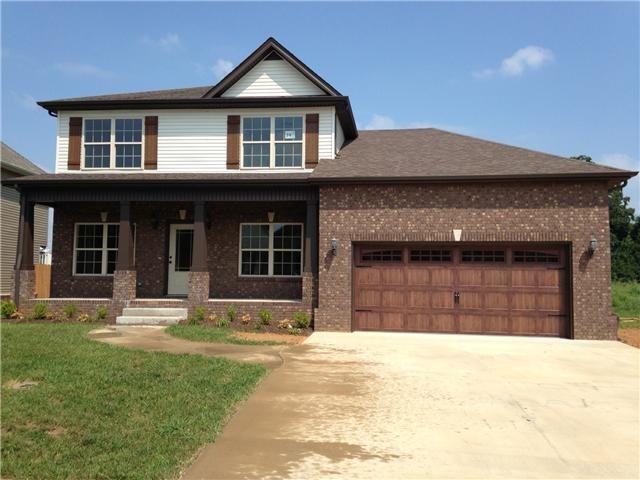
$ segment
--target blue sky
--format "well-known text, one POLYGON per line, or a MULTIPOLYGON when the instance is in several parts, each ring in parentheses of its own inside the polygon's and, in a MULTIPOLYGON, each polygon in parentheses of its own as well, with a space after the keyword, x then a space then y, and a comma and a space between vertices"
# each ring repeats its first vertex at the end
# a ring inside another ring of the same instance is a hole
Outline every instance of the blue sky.
MULTIPOLYGON (((238 63, 269 36, 273 36, 344 94, 350 96, 359 128, 398 128, 431 126, 561 155, 589 154, 598 162, 639 170, 639 3, 303 3, 237 4, 209 3, 2 3, 2 140, 50 171, 53 167, 55 146, 55 120, 33 102, 37 100, 118 92, 214 84, 230 67, 238 63)), ((625 190, 639 210, 638 179, 634 179, 625 190)))

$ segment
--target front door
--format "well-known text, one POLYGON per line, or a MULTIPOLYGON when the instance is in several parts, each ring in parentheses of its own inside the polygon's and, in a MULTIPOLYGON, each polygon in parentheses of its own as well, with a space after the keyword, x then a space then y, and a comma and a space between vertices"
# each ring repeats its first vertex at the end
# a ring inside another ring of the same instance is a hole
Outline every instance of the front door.
POLYGON ((188 295, 188 274, 191 268, 192 263, 193 241, 193 225, 181 224, 170 224, 170 234, 168 264, 168 286, 167 293, 170 295, 188 295))

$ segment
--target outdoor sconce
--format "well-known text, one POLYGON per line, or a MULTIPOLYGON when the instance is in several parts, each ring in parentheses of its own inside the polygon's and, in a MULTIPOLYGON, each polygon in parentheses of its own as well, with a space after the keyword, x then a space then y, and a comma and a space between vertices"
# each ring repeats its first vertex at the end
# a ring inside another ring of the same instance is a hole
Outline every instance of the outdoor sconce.
POLYGON ((157 214, 154 212, 153 211, 151 218, 151 225, 154 230, 157 229, 158 229, 159 224, 159 220, 157 214))
POLYGON ((184 221, 186 218, 186 209, 180 209, 179 212, 179 218, 184 221))
POLYGON ((101 212, 100 213, 100 217, 102 222, 105 223, 107 220, 108 216, 108 212, 107 211, 103 211, 101 212))
POLYGON ((271 211, 269 211, 268 214, 268 220, 271 224, 274 220, 275 216, 275 212, 271 211))
POLYGON ((338 242, 336 238, 335 237, 330 240, 331 252, 333 256, 336 256, 337 254, 338 242))
POLYGON ((597 239, 594 237, 593 236, 589 242, 588 248, 588 252, 591 257, 595 252, 597 248, 597 239))

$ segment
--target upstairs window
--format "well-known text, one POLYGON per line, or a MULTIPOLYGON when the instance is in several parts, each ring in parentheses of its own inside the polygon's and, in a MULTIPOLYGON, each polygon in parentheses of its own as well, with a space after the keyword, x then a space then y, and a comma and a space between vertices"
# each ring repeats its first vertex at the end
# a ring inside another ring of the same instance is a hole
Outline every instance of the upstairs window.
POLYGON ((89 169, 128 169, 140 169, 142 162, 142 140, 143 130, 142 119, 86 119, 84 123, 84 168, 89 169))
POLYGON ((303 116, 275 116, 273 117, 244 117, 242 123, 242 137, 243 157, 242 164, 243 168, 299 168, 303 166, 303 116))

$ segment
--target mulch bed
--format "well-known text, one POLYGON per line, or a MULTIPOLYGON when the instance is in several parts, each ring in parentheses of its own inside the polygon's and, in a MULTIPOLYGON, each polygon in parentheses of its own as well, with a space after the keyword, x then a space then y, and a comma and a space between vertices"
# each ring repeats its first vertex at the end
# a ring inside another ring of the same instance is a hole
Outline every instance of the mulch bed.
POLYGON ((626 328, 624 329, 618 329, 618 339, 623 342, 627 344, 635 347, 640 349, 640 329, 636 328, 626 328))
POLYGON ((259 341, 266 341, 282 343, 298 344, 304 342, 308 336, 300 335, 293 335, 267 332, 263 333, 259 332, 235 331, 232 335, 246 340, 259 341))

